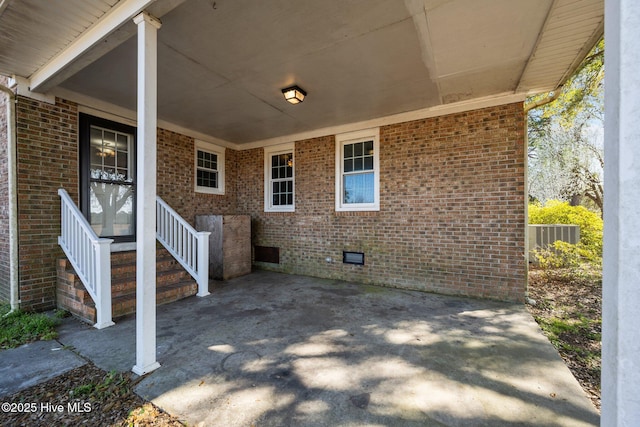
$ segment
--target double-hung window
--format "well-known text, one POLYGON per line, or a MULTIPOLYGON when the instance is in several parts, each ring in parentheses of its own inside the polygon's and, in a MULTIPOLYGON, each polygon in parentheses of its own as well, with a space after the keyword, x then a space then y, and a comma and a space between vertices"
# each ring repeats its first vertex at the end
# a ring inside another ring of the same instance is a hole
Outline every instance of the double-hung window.
POLYGON ((379 128, 336 135, 336 202, 336 211, 378 211, 380 206, 379 199, 379 128))
POLYGON ((264 197, 265 201, 265 212, 291 212, 295 211, 295 185, 294 162, 294 144, 288 144, 275 147, 265 148, 265 193, 264 197))
POLYGON ((97 236, 111 238, 117 243, 135 241, 135 214, 136 210, 135 197, 135 142, 136 132, 135 127, 80 113, 80 197, 81 209, 97 236))
POLYGON ((200 141, 196 141, 195 146, 195 192, 214 194, 224 194, 225 190, 225 149, 211 144, 200 141))

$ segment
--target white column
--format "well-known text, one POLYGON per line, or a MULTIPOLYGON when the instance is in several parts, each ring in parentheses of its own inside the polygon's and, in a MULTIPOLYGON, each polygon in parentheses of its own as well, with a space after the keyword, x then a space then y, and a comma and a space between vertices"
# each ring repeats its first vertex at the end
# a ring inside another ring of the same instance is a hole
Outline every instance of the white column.
POLYGON ((156 215, 157 123, 157 31, 161 25, 158 20, 144 12, 133 18, 138 27, 137 124, 137 138, 136 239, 137 260, 136 291, 136 363, 132 370, 135 374, 142 375, 151 372, 160 366, 156 358, 156 215))
POLYGON ((605 62, 606 66, 605 89, 605 190, 604 217, 605 221, 604 240, 603 312, 602 385, 602 426, 640 426, 640 119, 640 2, 636 0, 605 0, 605 62))

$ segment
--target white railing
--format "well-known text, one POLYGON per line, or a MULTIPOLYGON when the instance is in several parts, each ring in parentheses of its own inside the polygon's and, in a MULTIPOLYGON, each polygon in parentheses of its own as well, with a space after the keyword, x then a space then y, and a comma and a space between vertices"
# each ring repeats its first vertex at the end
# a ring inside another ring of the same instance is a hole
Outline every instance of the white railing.
POLYGON ((94 327, 101 329, 113 325, 111 301, 111 276, 110 245, 114 240, 98 237, 68 194, 64 189, 59 189, 58 194, 61 198, 61 234, 58 238, 58 242, 87 290, 95 303, 97 322, 94 327))
POLYGON ((172 255, 198 283, 198 291, 197 296, 204 296, 209 295, 208 288, 209 266, 209 238, 210 232, 204 231, 198 232, 180 216, 165 202, 158 196, 156 201, 157 229, 156 237, 172 255))

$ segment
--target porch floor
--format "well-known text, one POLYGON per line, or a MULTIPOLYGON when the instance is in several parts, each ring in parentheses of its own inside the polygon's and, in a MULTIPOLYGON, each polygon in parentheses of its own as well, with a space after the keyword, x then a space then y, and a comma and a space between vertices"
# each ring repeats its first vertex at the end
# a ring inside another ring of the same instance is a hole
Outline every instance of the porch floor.
MULTIPOLYGON (((259 271, 212 287, 210 296, 203 298, 192 297, 157 308, 157 358, 162 366, 139 382, 136 392, 190 425, 223 426, 530 426, 598 426, 600 417, 567 368, 523 306, 482 300, 449 297, 329 280, 259 271)), ((118 320, 114 326, 99 331, 73 319, 64 323, 58 340, 65 346, 71 346, 105 370, 129 371, 135 363, 135 315, 118 320)))

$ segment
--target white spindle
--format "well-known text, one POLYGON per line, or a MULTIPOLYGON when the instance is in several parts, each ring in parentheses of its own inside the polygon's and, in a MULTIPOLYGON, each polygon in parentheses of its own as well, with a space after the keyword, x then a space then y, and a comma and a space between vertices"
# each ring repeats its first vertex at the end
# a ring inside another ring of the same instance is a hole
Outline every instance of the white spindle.
POLYGON ((160 212, 160 220, 157 225, 157 238, 163 245, 180 263, 185 269, 198 282, 198 296, 204 296, 209 295, 208 288, 208 272, 209 246, 208 244, 210 232, 198 232, 159 197, 157 197, 157 212, 160 212))
POLYGON ((97 322, 94 326, 99 329, 112 325, 111 300, 111 282, 110 245, 114 240, 99 238, 64 189, 59 189, 58 193, 61 198, 61 234, 58 238, 58 242, 87 290, 96 304, 97 322))

